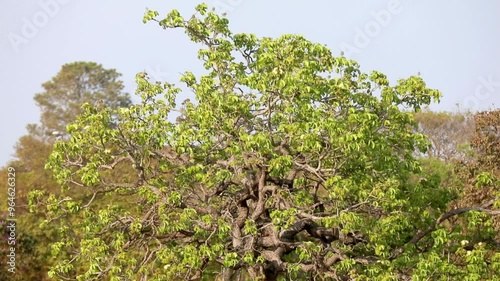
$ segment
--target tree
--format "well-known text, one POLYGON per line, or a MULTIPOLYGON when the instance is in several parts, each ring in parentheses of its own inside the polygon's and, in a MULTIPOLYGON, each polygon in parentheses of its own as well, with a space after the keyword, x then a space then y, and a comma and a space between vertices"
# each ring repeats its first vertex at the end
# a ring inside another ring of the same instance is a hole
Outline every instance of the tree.
POLYGON ((450 162, 450 160, 465 160, 468 155, 467 148, 471 141, 474 130, 474 123, 471 113, 449 112, 433 112, 427 109, 415 114, 415 118, 418 124, 418 131, 428 136, 432 145, 426 153, 428 157, 435 158, 450 162))
POLYGON ((357 63, 344 57, 334 57, 329 49, 297 35, 284 35, 276 39, 229 31, 227 19, 207 10, 207 5, 198 5, 194 16, 187 21, 175 10, 160 20, 156 11, 147 11, 144 21, 156 21, 162 28, 183 28, 191 40, 202 45, 199 55, 207 72, 199 77, 187 71, 180 80, 195 93, 196 102, 185 101, 179 110, 174 102, 181 90, 171 83, 150 83, 145 72, 136 77, 141 103, 118 110, 87 104, 84 113, 68 127, 69 140, 58 141, 47 165, 64 188, 90 190, 95 196, 84 198, 51 196, 45 201, 35 192, 30 199, 46 205, 47 220, 65 236, 53 246, 54 254, 65 254, 49 274, 58 279, 113 280, 384 280, 427 280, 445 276, 452 280, 491 279, 499 273, 500 254, 485 255, 487 244, 466 252, 460 242, 467 234, 444 224, 448 219, 469 212, 497 213, 490 204, 447 210, 448 204, 453 198, 448 190, 439 187, 439 181, 422 173, 413 151, 425 151, 429 144, 425 136, 417 132, 413 112, 401 108, 417 111, 440 97, 439 91, 427 88, 420 76, 401 79, 393 86, 381 72, 362 73, 357 63), (132 206, 98 205, 98 195, 111 197, 136 196, 141 200, 132 206), (118 165, 132 166, 136 177, 123 179, 110 176, 118 165), (184 113, 174 123, 168 118, 174 109, 184 113))
MULTIPOLYGON (((488 111, 480 112, 473 115, 475 128, 471 143, 474 153, 471 159, 460 161, 455 167, 455 172, 461 180, 462 184, 460 199, 453 203, 460 207, 496 201, 500 193, 500 109, 488 111)), ((469 242, 472 246, 480 243, 490 243, 500 247, 500 218, 496 217, 491 219, 485 216, 480 217, 478 216, 473 226, 463 221, 458 221, 468 232, 473 234, 469 242)))
MULTIPOLYGON (((57 131, 64 133, 67 125, 76 120, 76 116, 82 112, 81 106, 88 102, 96 105, 100 100, 109 107, 114 109, 132 104, 129 95, 123 92, 122 82, 118 79, 121 75, 113 69, 104 69, 101 65, 91 62, 75 62, 63 65, 59 73, 50 80, 42 85, 45 91, 35 95, 35 100, 42 113, 40 124, 31 124, 27 126, 28 134, 21 137, 15 147, 15 159, 9 162, 8 166, 15 168, 16 174, 16 226, 18 238, 18 272, 14 275, 10 274, 9 280, 46 280, 48 269, 53 263, 50 257, 49 243, 57 241, 58 233, 49 227, 41 229, 37 226, 45 219, 38 214, 30 214, 28 208, 28 195, 30 191, 38 190, 42 193, 62 195, 60 187, 52 177, 52 173, 44 168, 46 162, 53 149, 52 147, 56 138, 51 132, 57 131)), ((7 182, 7 167, 0 171, 0 178, 3 182, 7 182)), ((87 194, 85 190, 81 189, 77 191, 80 196, 87 194)))
POLYGON ((131 104, 130 98, 128 94, 123 92, 123 85, 119 78, 122 75, 113 69, 105 69, 99 64, 92 62, 75 62, 63 65, 59 73, 49 81, 43 84, 44 92, 36 94, 34 98, 41 111, 41 124, 44 131, 50 134, 57 132, 65 133, 66 129, 66 125, 74 121, 77 116, 82 113, 81 105, 85 103, 97 103, 101 102, 112 108, 127 107, 131 104))
POLYGON ((41 261, 36 253, 37 249, 36 241, 30 236, 26 230, 16 226, 16 238, 15 236, 16 245, 8 244, 13 240, 9 240, 11 232, 7 227, 10 222, 6 221, 7 215, 4 213, 0 215, 0 236, 2 239, 2 244, 0 250, 0 262, 4 265, 0 269, 0 276, 1 280, 37 280, 46 280, 38 274, 41 270, 42 261, 41 261), (14 263, 10 264, 12 258, 8 255, 14 256, 15 260, 15 266, 12 270, 14 263), (15 251, 11 252, 10 248, 15 248, 15 251))
POLYGON ((495 110, 482 112, 477 113, 474 117, 475 123, 475 134, 472 140, 472 145, 476 150, 478 154, 477 160, 479 164, 490 171, 495 174, 500 175, 500 108, 495 110))
POLYGON ((29 173, 32 181, 22 181, 34 189, 49 189, 54 186, 55 182, 51 180, 51 175, 43 168, 51 152, 55 140, 66 132, 66 126, 75 121, 77 116, 82 113, 82 105, 86 103, 96 104, 101 103, 113 109, 131 106, 130 94, 123 92, 123 82, 118 79, 122 75, 113 69, 105 69, 102 65, 92 62, 73 62, 62 66, 60 71, 49 81, 41 84, 45 91, 35 95, 34 99, 41 112, 40 124, 31 124, 27 125, 28 134, 20 138, 15 148, 15 160, 10 163, 25 175, 29 173), (53 134, 57 132, 59 135, 53 134))
POLYGON ((459 178, 455 170, 457 164, 469 161, 473 158, 473 152, 471 147, 471 143, 474 132, 474 125, 473 114, 470 112, 434 112, 426 108, 421 111, 415 113, 415 120, 418 124, 417 131, 418 132, 428 136, 431 145, 425 153, 417 153, 423 172, 439 180, 442 188, 447 188, 454 193, 459 194, 463 188, 463 179, 459 178))

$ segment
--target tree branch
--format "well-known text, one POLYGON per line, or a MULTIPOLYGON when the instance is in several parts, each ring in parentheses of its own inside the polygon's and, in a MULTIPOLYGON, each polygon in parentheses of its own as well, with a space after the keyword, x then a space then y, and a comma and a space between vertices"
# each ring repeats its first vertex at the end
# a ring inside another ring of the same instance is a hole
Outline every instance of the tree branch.
MULTIPOLYGON (((493 205, 493 203, 498 199, 494 199, 489 201, 481 206, 477 207, 467 207, 454 209, 443 214, 426 229, 426 230, 419 232, 408 242, 405 245, 410 244, 416 244, 427 235, 436 229, 437 226, 446 220, 454 216, 462 214, 468 212, 473 211, 477 211, 486 213, 490 215, 500 215, 500 210, 491 210, 487 208, 493 205)), ((404 244, 392 252, 390 259, 394 259, 395 258, 404 252, 404 244)))

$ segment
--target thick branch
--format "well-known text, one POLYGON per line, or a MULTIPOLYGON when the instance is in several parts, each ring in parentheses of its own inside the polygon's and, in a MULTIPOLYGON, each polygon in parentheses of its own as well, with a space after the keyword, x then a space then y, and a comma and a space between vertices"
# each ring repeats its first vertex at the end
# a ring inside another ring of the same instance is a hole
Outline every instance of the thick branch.
POLYGON ((265 195, 266 191, 266 184, 265 186, 266 180, 266 175, 267 173, 263 168, 260 173, 260 175, 258 183, 258 200, 255 208, 250 219, 255 220, 260 217, 260 215, 264 212, 265 208, 265 204, 266 200, 265 195))
POLYGON ((339 229, 330 229, 320 226, 310 219, 304 219, 297 222, 289 228, 287 230, 283 230, 279 235, 279 239, 284 242, 294 242, 295 237, 300 231, 304 230, 312 237, 320 239, 323 243, 330 243, 335 240, 338 240, 340 236, 339 229))

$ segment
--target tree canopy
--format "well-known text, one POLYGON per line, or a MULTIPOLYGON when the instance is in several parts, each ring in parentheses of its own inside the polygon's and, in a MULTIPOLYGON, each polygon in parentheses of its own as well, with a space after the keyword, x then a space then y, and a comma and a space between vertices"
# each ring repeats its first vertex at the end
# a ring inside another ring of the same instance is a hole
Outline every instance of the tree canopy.
POLYGON ((59 73, 50 80, 42 84, 44 92, 36 94, 34 98, 41 111, 41 125, 49 134, 55 131, 64 133, 67 125, 75 120, 77 115, 82 113, 81 105, 85 103, 96 103, 101 102, 112 108, 126 107, 131 104, 130 98, 128 94, 123 92, 123 86, 122 81, 118 78, 122 75, 113 69, 105 69, 99 64, 92 62, 74 62, 63 65, 59 73))
POLYGON ((156 11, 146 11, 144 22, 154 21, 162 27, 183 29, 192 41, 202 45, 198 54, 207 72, 198 76, 187 70, 180 80, 196 95, 193 102, 186 100, 179 107, 175 101, 182 89, 170 83, 150 82, 146 73, 137 74, 137 93, 143 101, 125 108, 112 108, 104 104, 85 103, 81 116, 67 127, 68 139, 57 142, 47 166, 66 190, 85 189, 90 196, 45 196, 39 191, 30 195, 31 204, 44 206, 48 224, 58 229, 62 238, 51 246, 57 262, 48 275, 57 279, 68 280, 313 280, 494 280, 500 273, 500 256, 494 245, 480 241, 466 249, 472 234, 446 223, 452 217, 468 215, 467 221, 478 227, 490 223, 489 216, 499 214, 493 207, 497 197, 477 205, 450 209, 448 204, 457 196, 439 185, 439 180, 423 172, 414 151, 425 152, 430 143, 423 134, 416 132, 414 113, 440 97, 439 91, 428 88, 422 78, 413 76, 390 83, 385 75, 377 71, 363 73, 356 62, 342 56, 337 57, 324 45, 311 42, 299 35, 284 35, 277 38, 259 38, 254 34, 230 32, 227 19, 207 10, 207 5, 198 5, 194 16, 186 19, 175 9, 162 19, 156 11), (108 199, 132 197, 138 200, 129 208, 108 199), (119 167, 132 167, 133 175, 120 177, 119 167), (183 113, 174 123, 169 117, 175 109, 183 113))

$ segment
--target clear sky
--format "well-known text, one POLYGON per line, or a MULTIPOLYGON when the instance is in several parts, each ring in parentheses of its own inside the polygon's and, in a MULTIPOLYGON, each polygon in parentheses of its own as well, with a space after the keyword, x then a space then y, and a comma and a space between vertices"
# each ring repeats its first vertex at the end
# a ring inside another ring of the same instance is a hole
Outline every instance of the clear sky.
MULTIPOLYGON (((378 70, 388 75, 391 81, 419 73, 430 87, 439 89, 444 96, 440 104, 431 107, 436 110, 455 110, 458 103, 462 109, 480 110, 498 108, 500 104, 500 0, 471 1, 461 0, 369 0, 334 1, 330 0, 307 1, 303 0, 206 0, 209 5, 218 7, 220 12, 227 12, 233 31, 254 33, 260 36, 278 36, 285 33, 300 34, 313 41, 326 44, 338 56, 342 50, 346 56, 358 61, 365 71, 378 70)), ((158 10, 162 16, 175 7, 188 17, 198 1, 174 0, 119 1, 115 0, 34 0, 30 1, 2 1, 0 5, 0 82, 1 88, 0 123, 2 130, 0 142, 0 167, 12 157, 13 147, 20 136, 26 133, 25 124, 38 122, 40 113, 33 100, 34 95, 42 90, 41 84, 56 75, 63 64, 78 61, 92 61, 102 64, 106 68, 113 68, 122 73, 127 92, 132 94, 135 90, 134 77, 137 72, 147 70, 155 79, 174 82, 180 72, 202 68, 196 57, 197 45, 190 42, 182 32, 162 29, 153 23, 143 24, 142 19, 146 7, 158 10)))

